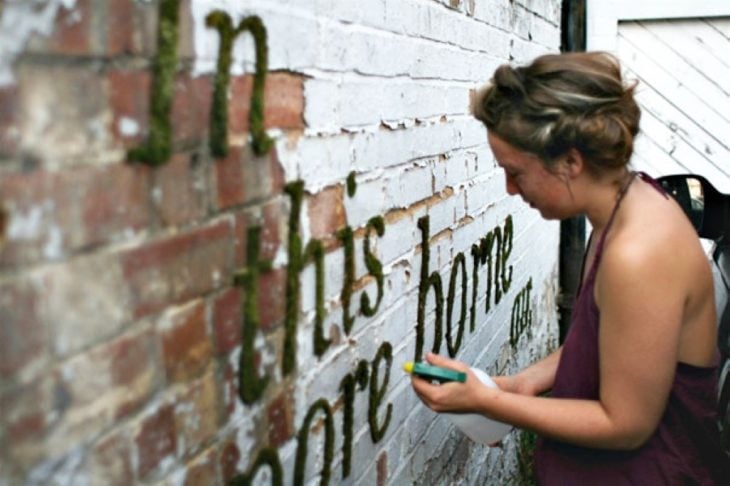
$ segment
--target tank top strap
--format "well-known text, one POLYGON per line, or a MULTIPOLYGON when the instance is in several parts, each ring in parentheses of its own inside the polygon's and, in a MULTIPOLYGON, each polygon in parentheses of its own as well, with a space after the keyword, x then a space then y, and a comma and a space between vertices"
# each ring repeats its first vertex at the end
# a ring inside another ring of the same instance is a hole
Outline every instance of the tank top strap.
POLYGON ((617 199, 607 223, 598 241, 592 263, 588 275, 586 276, 586 280, 590 281, 594 278, 596 270, 601 259, 606 237, 613 223, 621 203, 632 183, 637 176, 642 176, 639 173, 632 171, 629 179, 620 190, 617 196, 617 199))

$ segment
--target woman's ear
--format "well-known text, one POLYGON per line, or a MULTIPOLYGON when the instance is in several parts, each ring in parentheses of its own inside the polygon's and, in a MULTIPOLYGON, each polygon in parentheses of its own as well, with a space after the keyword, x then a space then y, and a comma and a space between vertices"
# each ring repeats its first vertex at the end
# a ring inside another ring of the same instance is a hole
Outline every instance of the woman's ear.
POLYGON ((586 164, 583 156, 576 148, 571 148, 566 153, 561 165, 564 172, 571 178, 577 178, 586 168, 586 164))

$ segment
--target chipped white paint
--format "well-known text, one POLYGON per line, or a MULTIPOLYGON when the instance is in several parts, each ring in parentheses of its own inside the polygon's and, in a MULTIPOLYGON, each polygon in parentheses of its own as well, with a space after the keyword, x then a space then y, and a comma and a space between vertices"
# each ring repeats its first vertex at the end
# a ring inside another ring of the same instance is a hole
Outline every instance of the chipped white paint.
POLYGON ((33 206, 29 211, 22 213, 15 211, 9 211, 10 216, 7 231, 8 240, 30 240, 35 238, 40 234, 44 218, 45 208, 42 206, 33 206))
POLYGON ((42 0, 38 1, 6 0, 2 6, 0 22, 0 87, 11 84, 14 82, 13 64, 17 57, 22 51, 28 40, 33 35, 47 36, 51 34, 56 16, 60 8, 71 9, 75 6, 77 0, 42 0))
POLYGON ((121 117, 118 123, 118 127, 120 134, 124 137, 134 137, 140 133, 140 126, 138 122, 134 119, 127 117, 121 117))

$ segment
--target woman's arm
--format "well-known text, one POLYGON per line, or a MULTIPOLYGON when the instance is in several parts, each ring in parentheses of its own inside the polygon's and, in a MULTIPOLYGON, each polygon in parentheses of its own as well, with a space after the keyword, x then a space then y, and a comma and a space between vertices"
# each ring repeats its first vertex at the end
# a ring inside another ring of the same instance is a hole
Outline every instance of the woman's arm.
POLYGON ((562 346, 545 358, 537 362, 514 375, 493 377, 493 379, 500 389, 514 393, 533 396, 549 391, 552 387, 560 358, 562 346))
MULTIPOLYGON (((666 264, 676 258, 656 248, 644 249, 635 245, 612 245, 620 251, 606 252, 603 257, 597 291, 601 312, 599 339, 600 367, 600 395, 598 400, 574 400, 528 396, 482 386, 471 373, 465 384, 452 383, 433 385, 417 378, 413 380, 414 389, 428 406, 436 411, 477 412, 510 424, 535 431, 540 435, 579 445, 590 447, 629 450, 642 445, 654 431, 665 408, 676 368, 682 315, 686 292, 674 265, 666 264)), ((465 370, 467 366, 439 357, 429 357, 434 364, 465 370)), ((544 385, 548 380, 536 380, 544 385)))

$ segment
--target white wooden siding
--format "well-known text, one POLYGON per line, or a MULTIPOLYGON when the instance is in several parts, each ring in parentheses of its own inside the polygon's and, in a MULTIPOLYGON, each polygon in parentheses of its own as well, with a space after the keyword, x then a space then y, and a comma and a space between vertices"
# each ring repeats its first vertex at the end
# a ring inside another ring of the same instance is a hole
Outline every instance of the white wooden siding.
POLYGON ((629 77, 638 79, 637 98, 642 108, 641 134, 636 143, 636 155, 633 161, 635 167, 655 175, 690 172, 705 175, 722 192, 730 192, 730 17, 706 19, 648 20, 619 22, 616 50, 629 77))

